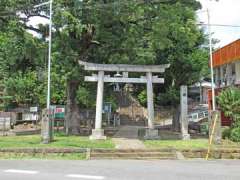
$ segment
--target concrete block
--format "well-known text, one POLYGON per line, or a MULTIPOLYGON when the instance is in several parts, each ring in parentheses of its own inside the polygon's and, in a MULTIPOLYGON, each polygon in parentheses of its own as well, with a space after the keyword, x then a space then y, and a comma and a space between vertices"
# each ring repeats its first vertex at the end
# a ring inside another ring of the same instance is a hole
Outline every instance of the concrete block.
POLYGON ((156 129, 142 128, 144 129, 139 129, 138 135, 140 139, 149 140, 160 139, 159 132, 159 131, 160 130, 156 129))
POLYGON ((51 142, 52 140, 53 142, 53 120, 50 116, 50 114, 48 110, 47 109, 43 109, 42 115, 41 128, 41 132, 42 142, 43 144, 47 144, 51 142))
POLYGON ((212 133, 213 136, 213 143, 216 144, 221 144, 222 139, 221 126, 221 115, 219 111, 213 111, 212 114, 212 116, 210 120, 210 126, 209 133, 210 131, 209 135, 211 136, 212 133), (213 129, 212 130, 213 126, 213 125, 215 120, 216 120, 214 132, 213 129))
POLYGON ((190 140, 190 134, 182 134, 181 137, 182 135, 182 140, 190 140))
POLYGON ((106 136, 104 136, 104 130, 102 129, 93 129, 92 131, 92 135, 88 138, 91 140, 106 140, 106 136))

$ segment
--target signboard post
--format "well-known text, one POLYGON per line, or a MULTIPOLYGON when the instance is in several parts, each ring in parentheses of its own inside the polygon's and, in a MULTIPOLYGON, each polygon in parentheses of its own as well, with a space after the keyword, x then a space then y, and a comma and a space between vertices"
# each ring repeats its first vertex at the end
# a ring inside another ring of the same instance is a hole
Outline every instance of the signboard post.
POLYGON ((111 102, 104 102, 103 109, 103 113, 107 114, 107 117, 108 125, 110 125, 110 121, 112 109, 112 105, 111 102))
POLYGON ((180 107, 181 111, 180 116, 180 124, 182 136, 183 141, 184 140, 188 140, 190 139, 190 135, 188 133, 188 104, 187 100, 188 102, 187 90, 187 86, 181 86, 180 89, 180 107))

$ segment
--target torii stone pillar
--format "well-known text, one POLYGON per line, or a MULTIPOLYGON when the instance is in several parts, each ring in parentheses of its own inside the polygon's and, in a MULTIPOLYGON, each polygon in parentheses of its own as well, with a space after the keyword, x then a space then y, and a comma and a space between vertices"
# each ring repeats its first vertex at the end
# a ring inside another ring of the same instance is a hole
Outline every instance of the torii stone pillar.
POLYGON ((106 136, 104 136, 104 130, 102 128, 102 117, 103 101, 104 83, 104 71, 99 71, 98 74, 98 85, 97 90, 96 107, 95 124, 95 129, 92 130, 92 136, 91 134, 90 139, 94 140, 95 139, 106 139, 106 136))
POLYGON ((154 110, 153 91, 152 78, 152 74, 151 72, 147 72, 146 74, 147 80, 147 100, 148 116, 148 126, 150 129, 154 129, 154 110))

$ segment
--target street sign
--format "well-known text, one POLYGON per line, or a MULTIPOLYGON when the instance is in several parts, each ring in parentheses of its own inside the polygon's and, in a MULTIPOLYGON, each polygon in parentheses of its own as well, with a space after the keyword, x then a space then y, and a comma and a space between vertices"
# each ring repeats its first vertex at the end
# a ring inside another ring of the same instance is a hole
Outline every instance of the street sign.
POLYGON ((111 113, 112 111, 112 106, 111 102, 104 102, 103 109, 103 113, 111 113))

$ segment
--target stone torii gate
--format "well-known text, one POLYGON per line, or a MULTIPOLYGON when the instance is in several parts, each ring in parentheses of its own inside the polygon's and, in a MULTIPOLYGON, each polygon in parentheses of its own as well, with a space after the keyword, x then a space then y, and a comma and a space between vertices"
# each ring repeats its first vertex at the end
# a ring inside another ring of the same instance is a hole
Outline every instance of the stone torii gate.
POLYGON ((148 128, 153 131, 154 127, 154 114, 153 91, 153 83, 157 83, 164 84, 164 78, 160 78, 151 74, 156 73, 164 73, 166 68, 168 68, 171 66, 169 64, 159 65, 138 65, 116 64, 98 64, 79 61, 79 64, 84 66, 84 69, 88 71, 94 71, 99 73, 91 76, 85 76, 85 81, 92 82, 98 82, 97 91, 96 106, 95 129, 92 130, 92 134, 89 139, 97 140, 102 139, 106 139, 106 136, 104 136, 104 131, 102 128, 102 116, 103 100, 104 82, 115 83, 143 83, 147 84, 147 97, 148 119, 148 128), (128 78, 128 72, 146 73, 146 75, 139 78, 128 78), (105 75, 105 72, 123 72, 123 77, 112 77, 109 75, 105 75))

